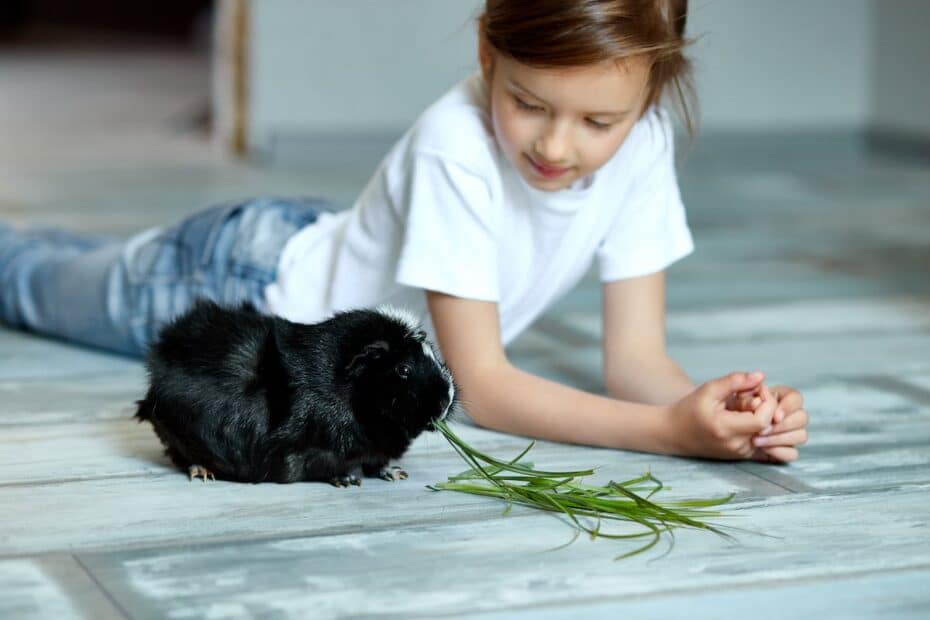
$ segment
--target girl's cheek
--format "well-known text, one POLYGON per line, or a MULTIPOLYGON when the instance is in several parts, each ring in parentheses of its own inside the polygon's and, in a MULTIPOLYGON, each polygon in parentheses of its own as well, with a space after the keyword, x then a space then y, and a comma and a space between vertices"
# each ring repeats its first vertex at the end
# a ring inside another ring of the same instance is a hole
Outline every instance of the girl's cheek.
POLYGON ((498 140, 505 151, 512 154, 516 151, 520 150, 522 133, 520 125, 512 118, 505 117, 497 119, 495 127, 498 140))
POLYGON ((501 147, 506 147, 509 121, 506 108, 499 99, 493 102, 492 109, 492 123, 495 135, 501 147))

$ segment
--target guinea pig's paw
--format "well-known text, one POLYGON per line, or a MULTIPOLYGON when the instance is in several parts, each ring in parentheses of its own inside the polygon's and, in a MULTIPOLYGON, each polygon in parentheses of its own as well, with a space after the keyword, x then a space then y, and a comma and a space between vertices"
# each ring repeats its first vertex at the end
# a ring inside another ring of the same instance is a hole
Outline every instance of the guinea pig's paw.
POLYGON ((391 482, 409 478, 407 472, 399 467, 395 466, 388 467, 386 466, 381 469, 378 477, 391 482))
POLYGON ((199 465, 192 465, 188 468, 189 480, 192 482, 194 478, 201 477, 204 483, 209 479, 215 480, 215 477, 213 473, 204 467, 199 465))
POLYGON ((329 480, 330 484, 337 487, 348 488, 350 485, 361 486, 361 479, 351 474, 350 475, 333 477, 329 480))

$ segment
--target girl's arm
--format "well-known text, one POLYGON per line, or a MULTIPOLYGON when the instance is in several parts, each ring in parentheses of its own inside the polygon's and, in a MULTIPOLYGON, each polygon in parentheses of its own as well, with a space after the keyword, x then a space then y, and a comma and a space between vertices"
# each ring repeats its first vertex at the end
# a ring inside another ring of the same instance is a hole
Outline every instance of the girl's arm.
POLYGON ((697 388, 677 363, 666 355, 656 355, 651 356, 641 355, 627 359, 627 363, 622 363, 623 370, 612 375, 609 382, 605 382, 608 395, 614 398, 655 405, 670 405, 680 400, 697 388))
POLYGON ((618 399, 658 405, 667 405, 677 402, 696 388, 682 369, 666 353, 665 328, 665 276, 663 271, 645 276, 608 282, 602 286, 603 356, 604 381, 608 394, 618 399))
MULTIPOLYGON (((610 395, 618 399, 657 405, 669 405, 679 402, 697 389, 684 372, 665 352, 665 282, 664 271, 641 277, 608 282, 603 285, 603 301, 602 305, 603 333, 604 382, 610 395)), ((791 461, 799 458, 794 446, 806 441, 807 412, 800 409, 804 398, 795 390, 782 385, 773 392, 780 406, 774 415, 772 433, 775 439, 762 439, 769 445, 757 443, 751 458, 761 461, 791 461), (781 425, 787 411, 798 413, 781 425)), ((753 410, 757 407, 749 405, 757 390, 746 393, 735 392, 724 402, 727 409, 737 411, 753 410)))
POLYGON ((459 298, 427 290, 428 304, 441 351, 458 384, 462 403, 476 423, 495 430, 548 440, 595 446, 627 449, 657 453, 672 453, 675 449, 669 421, 670 409, 667 407, 627 402, 585 392, 524 372, 510 364, 501 344, 497 303, 459 298))

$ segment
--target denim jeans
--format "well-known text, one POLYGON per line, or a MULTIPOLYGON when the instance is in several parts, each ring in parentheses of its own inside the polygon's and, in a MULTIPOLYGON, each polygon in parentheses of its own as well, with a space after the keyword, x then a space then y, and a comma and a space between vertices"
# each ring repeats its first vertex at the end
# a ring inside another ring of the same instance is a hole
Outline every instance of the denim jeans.
POLYGON ((162 326, 189 308, 197 298, 204 297, 227 305, 247 301, 264 311, 264 288, 275 279, 278 259, 288 238, 301 228, 315 221, 321 212, 335 210, 332 205, 318 199, 287 199, 264 198, 216 206, 192 215, 174 226, 149 229, 122 241, 55 230, 16 232, 0 224, 0 321, 16 327, 133 356, 141 356, 162 326))

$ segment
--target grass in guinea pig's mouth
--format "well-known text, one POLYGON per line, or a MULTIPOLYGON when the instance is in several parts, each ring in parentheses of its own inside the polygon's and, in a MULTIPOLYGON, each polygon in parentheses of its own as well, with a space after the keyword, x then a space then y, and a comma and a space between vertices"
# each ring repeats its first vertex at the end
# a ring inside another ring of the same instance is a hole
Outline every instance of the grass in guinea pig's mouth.
POLYGON ((707 530, 728 538, 732 537, 702 520, 708 517, 722 517, 723 513, 705 509, 729 502, 735 494, 717 499, 678 500, 661 505, 648 500, 664 486, 651 473, 623 482, 610 481, 606 486, 585 485, 574 480, 594 473, 593 469, 570 471, 546 471, 534 469, 531 462, 519 462, 534 445, 535 440, 513 460, 502 461, 486 455, 469 446, 452 432, 444 421, 435 421, 435 426, 471 468, 440 483, 426 487, 435 490, 449 490, 499 498, 508 504, 503 514, 508 514, 514 503, 567 515, 576 528, 576 535, 565 546, 574 542, 582 531, 588 532, 592 538, 630 539, 648 536, 652 539, 643 546, 614 558, 619 560, 647 551, 658 543, 663 532, 667 532, 674 543, 673 528, 686 527, 707 530), (601 518, 635 522, 644 527, 646 531, 630 534, 609 534, 601 531, 601 518), (595 517, 598 523, 592 528, 584 524, 578 517, 595 517), (646 497, 637 494, 648 490, 646 497))

